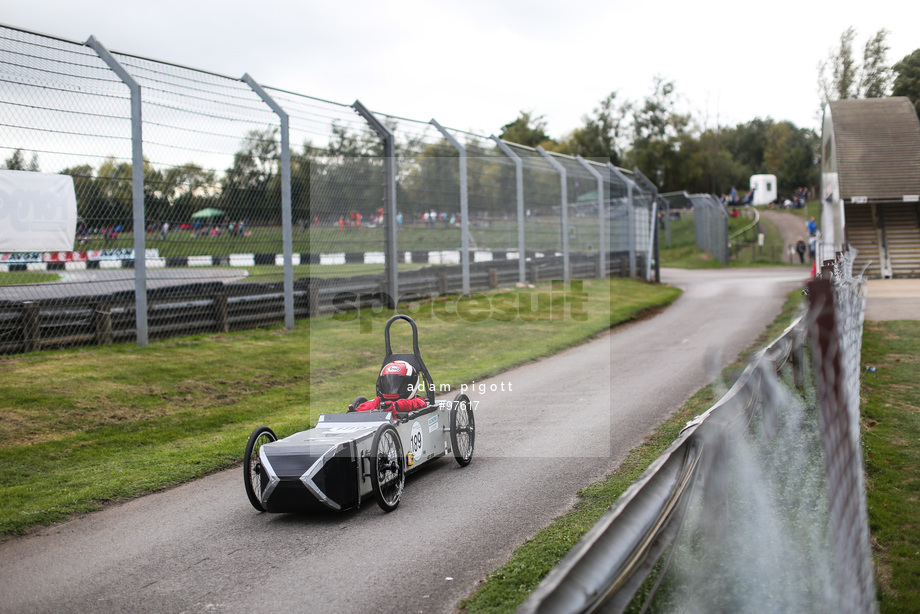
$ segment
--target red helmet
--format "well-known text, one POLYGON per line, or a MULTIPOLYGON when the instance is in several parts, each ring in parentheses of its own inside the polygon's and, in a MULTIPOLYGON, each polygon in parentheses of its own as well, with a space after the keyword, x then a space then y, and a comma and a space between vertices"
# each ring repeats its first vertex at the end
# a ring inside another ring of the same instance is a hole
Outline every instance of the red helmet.
POLYGON ((383 366, 377 381, 377 393, 386 400, 407 399, 414 397, 418 390, 418 372, 408 363, 404 361, 393 361, 383 366))

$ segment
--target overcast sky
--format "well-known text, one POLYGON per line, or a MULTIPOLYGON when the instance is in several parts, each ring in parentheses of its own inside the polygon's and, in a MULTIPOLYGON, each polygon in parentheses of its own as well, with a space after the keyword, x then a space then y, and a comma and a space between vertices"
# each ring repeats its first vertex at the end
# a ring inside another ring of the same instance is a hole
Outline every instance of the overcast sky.
POLYGON ((374 111, 426 121, 434 117, 443 125, 487 135, 498 132, 522 110, 545 116, 548 134, 561 139, 612 90, 622 99, 640 100, 649 93, 655 74, 674 82, 683 107, 703 126, 730 125, 768 116, 818 130, 817 65, 839 41, 840 34, 851 25, 858 29, 854 52, 860 60, 864 43, 881 27, 889 28, 889 64, 919 48, 920 1, 839 2, 821 10, 812 0, 778 0, 768 3, 668 0, 625 2, 618 0, 428 0, 300 0, 162 0, 129 3, 124 0, 41 0, 5 3, 0 19, 5 24, 80 42, 93 35, 109 49, 236 77, 248 73, 265 85, 346 104, 358 99, 374 111))

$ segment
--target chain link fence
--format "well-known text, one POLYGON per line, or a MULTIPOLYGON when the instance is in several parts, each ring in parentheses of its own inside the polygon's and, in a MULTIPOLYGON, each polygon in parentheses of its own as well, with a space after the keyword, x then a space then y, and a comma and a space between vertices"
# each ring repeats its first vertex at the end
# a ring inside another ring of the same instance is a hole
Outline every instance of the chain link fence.
POLYGON ((502 284, 612 275, 647 277, 652 255, 647 231, 654 185, 607 163, 552 154, 439 125, 370 111, 359 102, 341 104, 261 85, 254 76, 230 77, 109 50, 97 39, 78 42, 0 25, 0 136, 0 160, 7 169, 71 175, 78 209, 77 232, 70 252, 0 253, 0 354, 73 345, 132 341, 144 346, 150 338, 277 324, 350 306, 393 304, 402 298, 477 291, 502 284))
POLYGON ((672 445, 649 467, 534 591, 519 612, 825 612, 863 613, 877 611, 859 431, 859 397, 861 338, 866 292, 865 279, 852 276, 853 252, 843 252, 825 265, 820 278, 808 283, 809 308, 780 337, 755 356, 735 383, 712 408, 687 425, 672 445))

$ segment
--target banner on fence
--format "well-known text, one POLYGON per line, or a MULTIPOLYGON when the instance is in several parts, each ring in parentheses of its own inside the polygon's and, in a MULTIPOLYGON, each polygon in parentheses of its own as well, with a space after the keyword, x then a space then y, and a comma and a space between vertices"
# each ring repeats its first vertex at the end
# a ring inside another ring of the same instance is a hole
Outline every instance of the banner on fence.
POLYGON ((0 170, 0 250, 15 252, 56 251, 73 249, 77 217, 76 199, 72 176, 23 171, 0 170))
MULTIPOLYGON (((0 264, 22 264, 97 261, 135 260, 135 250, 128 248, 116 248, 112 249, 60 252, 40 252, 0 253, 0 264)), ((155 248, 145 250, 147 260, 160 259, 159 250, 155 248)), ((207 255, 207 264, 211 265, 211 257, 207 255)))

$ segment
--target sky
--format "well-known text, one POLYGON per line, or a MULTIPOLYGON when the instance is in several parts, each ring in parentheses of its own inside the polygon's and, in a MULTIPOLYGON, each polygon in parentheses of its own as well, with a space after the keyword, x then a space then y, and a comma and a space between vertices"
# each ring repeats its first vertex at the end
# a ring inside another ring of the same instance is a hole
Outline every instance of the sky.
POLYGON ((93 35, 108 49, 235 77, 248 73, 265 85, 348 105, 358 99, 373 111, 424 121, 434 118, 445 126, 484 135, 497 134, 523 110, 544 119, 549 136, 560 139, 579 126, 607 94, 616 91, 618 100, 640 101, 650 94, 655 76, 674 82, 681 112, 690 112, 700 127, 732 126, 758 118, 784 119, 819 132, 817 67, 839 43, 840 35, 849 26, 856 27, 855 56, 861 61, 863 44, 882 27, 889 29, 890 65, 920 47, 920 39, 910 36, 920 21, 920 3, 903 1, 840 2, 829 9, 809 0, 779 0, 769 3, 663 0, 631 3, 618 0, 323 0, 158 0, 151 2, 46 0, 37 2, 6 2, 0 20, 3 24, 81 42, 93 35))

